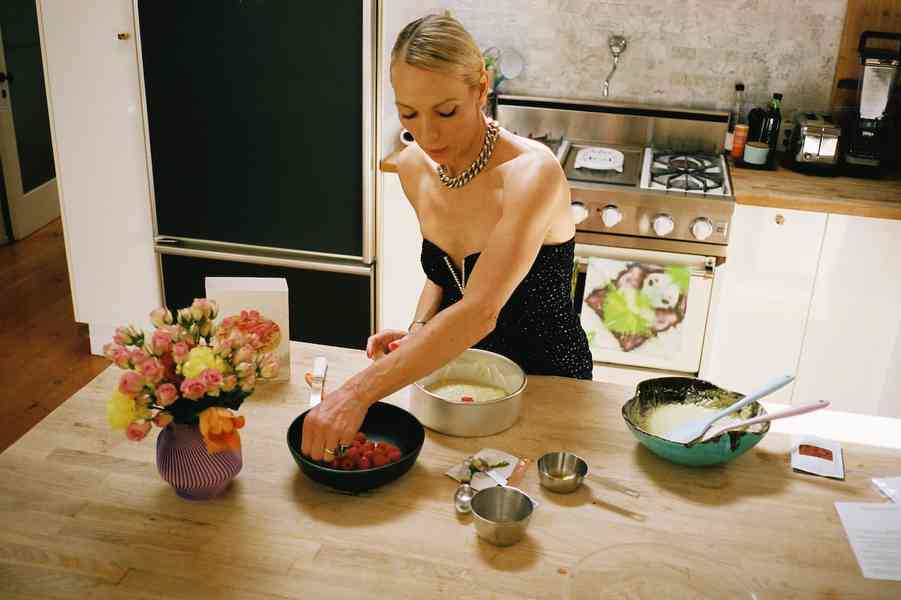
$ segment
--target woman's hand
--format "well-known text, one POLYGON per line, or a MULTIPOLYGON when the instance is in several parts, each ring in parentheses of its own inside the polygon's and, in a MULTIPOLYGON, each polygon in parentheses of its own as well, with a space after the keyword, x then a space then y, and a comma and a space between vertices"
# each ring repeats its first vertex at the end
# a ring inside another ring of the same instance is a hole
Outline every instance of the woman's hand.
POLYGON ((340 388, 334 392, 323 396, 321 402, 307 413, 303 423, 301 446, 302 453, 315 461, 332 462, 337 454, 336 449, 340 444, 350 446, 365 417, 368 407, 366 403, 343 388, 340 388))
POLYGON ((379 332, 369 337, 367 342, 366 351, 367 357, 373 360, 378 360, 384 357, 385 355, 394 350, 407 339, 411 334, 404 330, 387 329, 379 332))

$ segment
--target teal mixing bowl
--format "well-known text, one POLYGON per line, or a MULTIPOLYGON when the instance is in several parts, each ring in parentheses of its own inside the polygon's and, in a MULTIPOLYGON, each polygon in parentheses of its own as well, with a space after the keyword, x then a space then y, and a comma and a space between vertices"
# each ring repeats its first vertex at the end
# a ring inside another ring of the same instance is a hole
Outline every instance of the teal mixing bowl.
MULTIPOLYGON (((708 466, 724 463, 737 457, 756 445, 769 430, 769 422, 754 425, 743 431, 729 431, 703 443, 685 444, 672 441, 650 433, 643 429, 645 418, 657 406, 668 404, 699 404, 706 407, 721 409, 727 407, 744 396, 740 394, 720 388, 706 381, 692 378, 667 377, 646 380, 637 385, 636 394, 622 407, 622 415, 630 430, 639 442, 657 455, 672 462, 689 466, 708 466)), ((746 419, 765 414, 765 409, 756 401, 734 414, 737 418, 746 419)))

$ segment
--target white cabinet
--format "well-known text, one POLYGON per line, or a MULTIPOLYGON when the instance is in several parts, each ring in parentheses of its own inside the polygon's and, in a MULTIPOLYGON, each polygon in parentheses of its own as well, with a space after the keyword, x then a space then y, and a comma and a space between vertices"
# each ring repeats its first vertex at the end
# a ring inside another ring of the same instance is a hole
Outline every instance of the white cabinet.
MULTIPOLYGON (((746 393, 781 374, 795 374, 801 357, 806 320, 813 290, 819 254, 827 219, 827 214, 737 205, 733 219, 727 260, 718 270, 710 324, 711 329, 705 345, 700 377, 726 388, 746 393)), ((787 386, 767 399, 772 402, 791 403, 792 386, 787 386)))
POLYGON ((425 277, 420 261, 422 239, 419 224, 415 212, 405 196, 398 175, 391 173, 381 173, 381 192, 378 199, 379 229, 377 267, 377 329, 406 329, 413 319, 417 303, 425 281, 425 277))
POLYGON ((153 237, 144 129, 144 115, 132 0, 37 0, 39 22, 63 224, 76 321, 90 324, 92 351, 99 352, 115 325, 131 323, 145 327, 148 313, 162 302, 159 271, 153 250, 153 237))
POLYGON ((827 399, 836 410, 901 418, 901 281, 901 221, 834 215, 830 214, 823 244, 819 269, 809 315, 807 331, 794 398, 795 404, 827 399))

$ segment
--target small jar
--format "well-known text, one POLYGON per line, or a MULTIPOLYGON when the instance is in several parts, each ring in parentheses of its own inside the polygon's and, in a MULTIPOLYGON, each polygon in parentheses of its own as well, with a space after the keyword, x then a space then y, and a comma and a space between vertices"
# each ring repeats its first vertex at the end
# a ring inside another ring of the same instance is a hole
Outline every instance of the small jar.
POLYGON ((731 153, 732 158, 736 160, 741 159, 744 154, 745 146, 747 142, 749 129, 748 125, 742 124, 737 124, 734 131, 733 142, 731 153))

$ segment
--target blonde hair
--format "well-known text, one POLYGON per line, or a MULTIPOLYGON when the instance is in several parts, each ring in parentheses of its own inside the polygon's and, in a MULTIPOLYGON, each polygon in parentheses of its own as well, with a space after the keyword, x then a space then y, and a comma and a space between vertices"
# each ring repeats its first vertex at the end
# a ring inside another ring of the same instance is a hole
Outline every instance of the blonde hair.
POLYGON ((457 77, 472 88, 479 84, 484 68, 484 62, 481 52, 472 37, 457 19, 446 12, 442 15, 429 15, 411 22, 399 33, 391 53, 391 65, 400 60, 410 65, 446 75, 457 77))

